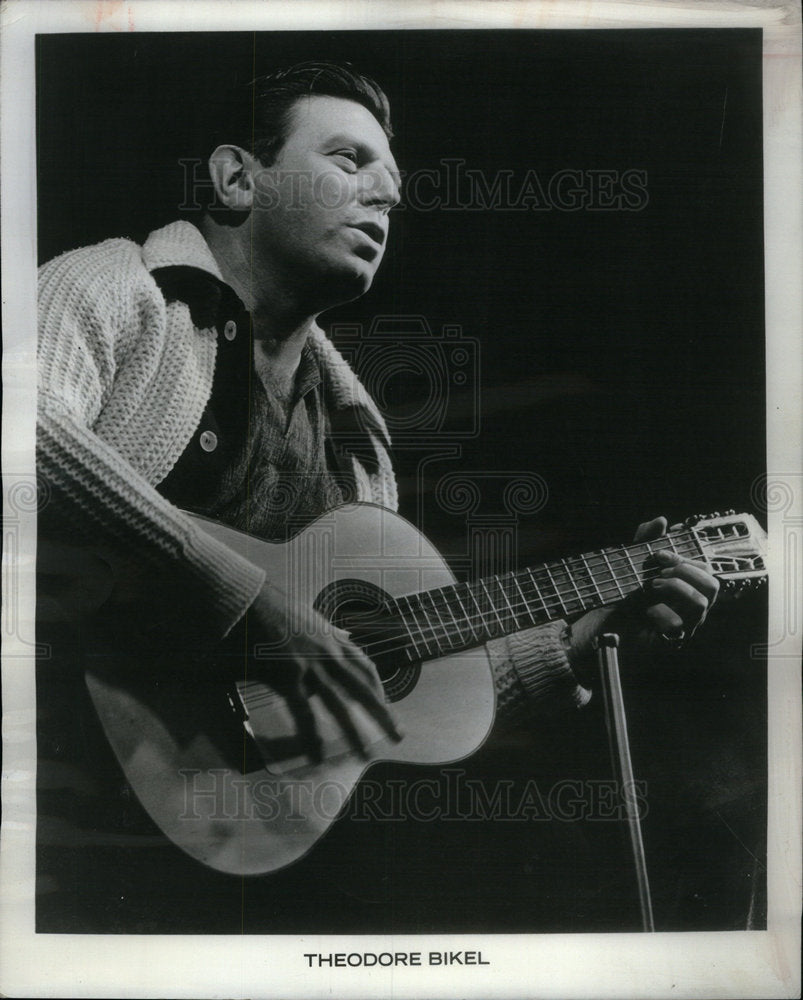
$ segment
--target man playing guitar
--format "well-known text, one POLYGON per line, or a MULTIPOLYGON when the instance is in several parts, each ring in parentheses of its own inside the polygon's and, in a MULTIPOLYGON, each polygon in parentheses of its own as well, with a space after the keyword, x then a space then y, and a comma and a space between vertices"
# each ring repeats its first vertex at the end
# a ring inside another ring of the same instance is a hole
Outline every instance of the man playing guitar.
MULTIPOLYGON (((382 260, 389 234, 390 211, 400 200, 400 175, 392 150, 388 102, 378 85, 344 66, 304 62, 259 78, 250 85, 208 149, 214 200, 197 224, 180 220, 152 233, 141 247, 123 238, 68 252, 42 266, 40 288, 39 473, 54 497, 40 519, 40 533, 52 539, 51 555, 40 555, 42 580, 53 574, 53 558, 69 565, 77 550, 92 550, 102 569, 98 596, 77 590, 40 596, 40 613, 92 622, 122 649, 138 649, 145 661, 192 649, 196 669, 226 671, 233 660, 286 700, 309 762, 325 757, 319 717, 309 707, 314 695, 353 754, 367 758, 379 732, 390 742, 403 738, 371 661, 351 638, 285 588, 269 583, 260 567, 210 535, 188 510, 265 539, 282 540, 333 507, 356 500, 395 509, 397 496, 385 423, 372 399, 316 323, 322 312, 365 294, 382 260), (265 644, 273 651, 267 659, 254 653, 265 644)), ((491 660, 498 699, 587 701, 592 639, 614 623, 626 642, 646 633, 674 639, 692 634, 717 596, 717 578, 696 558, 656 546, 654 572, 639 599, 593 610, 569 624, 559 619, 495 641, 491 660)), ((638 527, 637 542, 664 537, 667 521, 658 518, 638 527)))

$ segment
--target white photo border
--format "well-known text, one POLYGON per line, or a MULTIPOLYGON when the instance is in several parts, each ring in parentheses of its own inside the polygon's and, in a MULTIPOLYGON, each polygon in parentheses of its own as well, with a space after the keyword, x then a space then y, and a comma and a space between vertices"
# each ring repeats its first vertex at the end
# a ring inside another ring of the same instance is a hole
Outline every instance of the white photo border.
POLYGON ((800 990, 801 826, 801 534, 803 530, 803 472, 801 468, 801 92, 800 9, 798 3, 619 0, 588 2, 376 2, 317 0, 268 4, 250 0, 129 0, 9 0, 0 8, 2 56, 2 222, 4 359, 3 364, 4 585, 3 624, 3 813, 0 861, 0 993, 13 996, 230 997, 661 997, 794 997, 800 990), (428 951, 434 944, 425 936, 380 937, 44 935, 34 934, 35 694, 32 656, 36 495, 34 486, 36 201, 34 41, 36 34, 58 32, 431 28, 763 27, 764 34, 764 152, 768 434, 767 499, 770 537, 768 930, 763 931, 582 935, 437 935, 437 948, 481 949, 490 966, 435 970, 430 967, 308 970, 303 952, 354 950, 428 951))

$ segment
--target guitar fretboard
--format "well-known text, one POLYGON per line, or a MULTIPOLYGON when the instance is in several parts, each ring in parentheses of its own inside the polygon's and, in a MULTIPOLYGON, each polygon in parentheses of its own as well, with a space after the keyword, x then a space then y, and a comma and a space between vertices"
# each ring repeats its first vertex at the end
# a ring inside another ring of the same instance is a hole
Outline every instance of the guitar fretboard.
POLYGON ((670 551, 688 558, 701 558, 702 550, 693 532, 686 530, 666 535, 654 541, 610 548, 468 583, 461 583, 388 600, 388 609, 402 621, 407 634, 407 656, 412 661, 435 658, 459 650, 477 646, 489 640, 560 619, 572 620, 592 609, 612 604, 643 588, 646 583, 659 575, 660 569, 650 558, 659 551, 670 551))

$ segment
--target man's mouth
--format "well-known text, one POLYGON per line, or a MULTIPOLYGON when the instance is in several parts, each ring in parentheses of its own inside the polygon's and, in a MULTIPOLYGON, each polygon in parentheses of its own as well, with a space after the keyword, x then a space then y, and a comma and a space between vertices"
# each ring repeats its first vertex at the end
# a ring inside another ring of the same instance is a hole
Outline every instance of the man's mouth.
POLYGON ((349 227, 357 230, 365 234, 375 243, 380 246, 384 245, 385 235, 385 231, 383 227, 376 223, 369 221, 350 223, 349 227))

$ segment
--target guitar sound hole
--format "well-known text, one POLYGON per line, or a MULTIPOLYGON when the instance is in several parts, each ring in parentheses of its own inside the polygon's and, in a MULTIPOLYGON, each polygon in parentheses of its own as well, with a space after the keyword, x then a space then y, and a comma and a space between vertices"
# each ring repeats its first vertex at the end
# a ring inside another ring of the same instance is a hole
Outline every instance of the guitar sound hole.
POLYGON ((415 686, 420 675, 420 663, 410 662, 408 651, 409 642, 403 622, 388 610, 388 595, 372 583, 356 579, 333 581, 323 589, 314 603, 314 607, 335 625, 348 631, 353 642, 360 647, 375 664, 389 702, 396 702, 407 696, 415 686))

